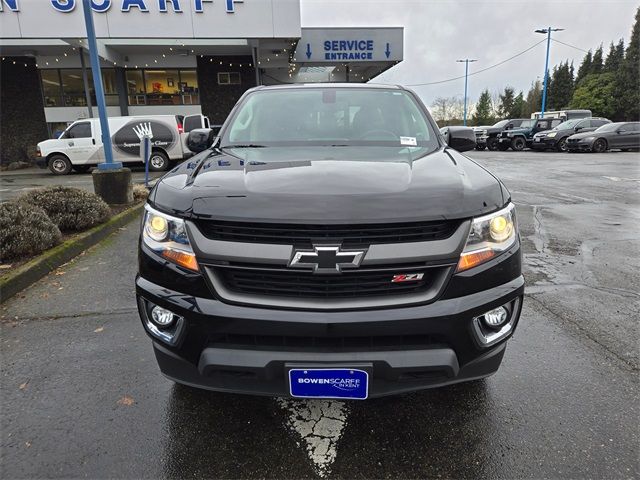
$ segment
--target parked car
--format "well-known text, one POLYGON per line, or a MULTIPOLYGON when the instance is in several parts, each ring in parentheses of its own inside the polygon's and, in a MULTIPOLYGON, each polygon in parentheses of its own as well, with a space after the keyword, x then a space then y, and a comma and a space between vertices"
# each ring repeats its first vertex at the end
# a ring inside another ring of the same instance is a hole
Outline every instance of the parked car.
POLYGON ((492 126, 486 129, 486 134, 485 144, 487 148, 492 151, 498 150, 499 146, 499 136, 505 131, 520 127, 525 122, 530 122, 530 119, 506 119, 498 122, 492 126))
POLYGON ((563 120, 559 118, 545 118, 541 119, 530 119, 522 123, 520 127, 510 130, 506 130, 501 133, 498 139, 498 149, 504 151, 510 148, 515 151, 520 151, 527 147, 530 147, 533 142, 534 135, 540 131, 549 130, 561 124, 563 120))
POLYGON ((560 151, 567 151, 567 139, 572 135, 576 133, 593 131, 605 124, 612 123, 609 119, 597 117, 569 120, 562 123, 550 130, 539 132, 534 135, 531 148, 535 150, 545 150, 552 149, 560 151))
POLYGON ((202 151, 164 176, 150 192, 141 229, 136 295, 142 326, 151 339, 159 367, 168 379, 205 389, 292 397, 362 399, 435 387, 486 377, 498 370, 508 341, 518 324, 523 298, 522 254, 514 206, 507 188, 492 174, 454 149, 474 148, 466 130, 448 129, 448 146, 418 95, 402 87, 366 84, 311 84, 254 87, 243 94, 214 140, 201 129, 191 132, 189 145, 202 151))
MULTIPOLYGON (((206 128, 210 126, 208 118, 201 115, 148 115, 139 116, 110 117, 108 121, 111 137, 114 160, 124 163, 141 163, 140 148, 141 140, 146 133, 151 135, 152 148, 149 169, 153 171, 163 171, 168 169, 172 161, 181 160, 191 155, 186 146, 186 139, 189 132, 197 128, 206 128)), ((72 170, 84 172, 104 161, 104 150, 102 141, 100 121, 97 117, 74 121, 59 137, 38 143, 36 152, 37 164, 42 168, 49 168, 51 172, 57 175, 69 174, 72 170)))
POLYGON ((594 131, 575 134, 569 137, 567 141, 567 150, 570 152, 604 152, 610 149, 620 149, 624 151, 636 150, 640 150, 640 122, 617 122, 603 125, 594 131))

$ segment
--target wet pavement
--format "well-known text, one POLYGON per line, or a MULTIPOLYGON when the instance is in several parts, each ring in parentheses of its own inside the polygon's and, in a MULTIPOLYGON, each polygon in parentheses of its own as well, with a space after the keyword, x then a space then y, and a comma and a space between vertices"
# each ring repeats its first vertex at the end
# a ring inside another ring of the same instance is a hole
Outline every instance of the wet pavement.
POLYGON ((640 471, 638 377, 640 301, 639 208, 640 158, 637 154, 572 155, 502 152, 470 152, 471 156, 503 178, 516 200, 524 245, 528 291, 520 324, 497 375, 483 381, 364 402, 304 401, 212 393, 174 385, 161 376, 135 310, 134 292, 136 225, 132 224, 1 306, 1 478, 63 477, 68 478, 417 478, 638 478, 640 471))
MULTIPOLYGON (((72 172, 68 175, 60 176, 52 174, 48 169, 32 168, 9 171, 4 171, 0 173, 0 201, 8 201, 13 199, 21 194, 33 189, 47 186, 62 185, 94 191, 92 176, 90 172, 86 173, 82 173, 72 172)), ((128 166, 132 171, 132 183, 144 183, 145 175, 143 167, 132 167, 128 166)), ((149 178, 153 180, 163 175, 163 172, 150 172, 149 178)))

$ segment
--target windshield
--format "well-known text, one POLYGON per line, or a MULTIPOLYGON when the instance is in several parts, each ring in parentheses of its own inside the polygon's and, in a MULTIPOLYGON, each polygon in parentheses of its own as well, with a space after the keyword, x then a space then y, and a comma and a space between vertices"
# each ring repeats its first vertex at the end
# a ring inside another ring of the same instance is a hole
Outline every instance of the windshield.
POLYGON ((494 124, 493 127, 499 128, 503 127, 507 124, 509 120, 503 120, 494 124))
POLYGON ((620 123, 609 123, 604 125, 603 125, 596 129, 595 132, 603 132, 614 131, 618 129, 621 125, 620 123))
POLYGON ((557 130, 562 130, 571 129, 573 128, 584 119, 575 119, 573 120, 569 120, 565 122, 562 123, 556 127, 554 128, 557 130))
POLYGON ((236 147, 343 146, 438 147, 437 134, 412 95, 404 91, 393 89, 319 88, 293 88, 255 91, 248 95, 240 107, 234 113, 223 135, 221 147, 236 147))

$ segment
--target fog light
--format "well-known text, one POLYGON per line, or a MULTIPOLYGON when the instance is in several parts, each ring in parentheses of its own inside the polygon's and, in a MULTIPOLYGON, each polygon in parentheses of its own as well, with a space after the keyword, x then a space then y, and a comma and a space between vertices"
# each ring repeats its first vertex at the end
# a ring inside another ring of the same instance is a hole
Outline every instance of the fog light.
POLYGON ((495 309, 485 313, 483 316, 483 320, 487 327, 495 329, 501 327, 508 319, 508 314, 507 310, 503 307, 499 307, 495 309))
POLYGON ((158 306, 154 306, 151 312, 151 315, 154 322, 160 326, 165 327, 170 325, 174 320, 174 314, 168 310, 158 306))

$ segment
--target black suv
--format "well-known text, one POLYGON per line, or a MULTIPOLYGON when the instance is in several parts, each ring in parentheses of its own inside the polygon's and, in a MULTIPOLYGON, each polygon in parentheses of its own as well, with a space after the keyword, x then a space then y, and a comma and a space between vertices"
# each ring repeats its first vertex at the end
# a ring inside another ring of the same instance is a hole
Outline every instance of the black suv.
POLYGON ((608 119, 604 118, 593 118, 573 119, 562 123, 552 129, 539 132, 534 135, 530 147, 535 150, 545 150, 552 149, 560 151, 567 151, 567 141, 570 136, 579 133, 591 132, 604 125, 612 122, 608 119))
POLYGON ((520 243, 514 205, 507 189, 495 176, 453 148, 472 149, 475 143, 467 130, 449 129, 444 139, 419 97, 404 88, 366 84, 319 84, 251 88, 238 102, 215 139, 204 129, 189 133, 189 146, 202 151, 164 176, 150 192, 141 232, 136 290, 140 316, 163 375, 177 382, 212 390, 297 397, 361 399, 478 379, 496 372, 520 317, 524 289, 520 243))

